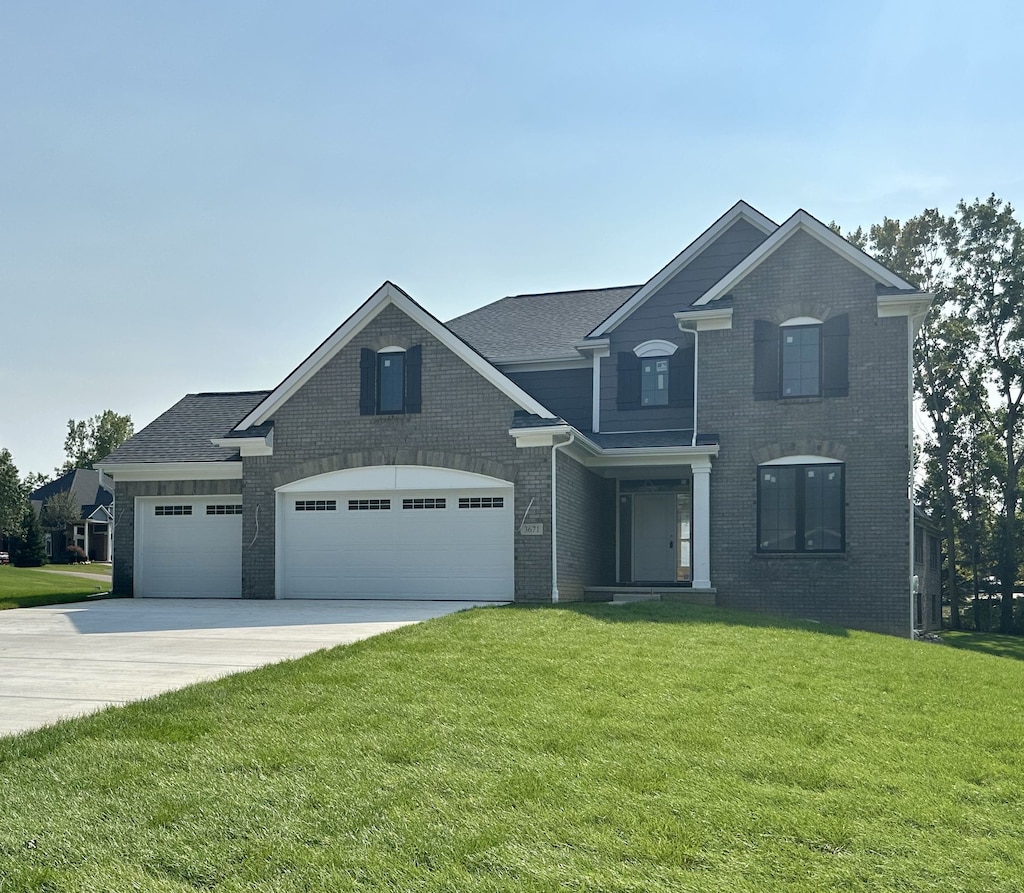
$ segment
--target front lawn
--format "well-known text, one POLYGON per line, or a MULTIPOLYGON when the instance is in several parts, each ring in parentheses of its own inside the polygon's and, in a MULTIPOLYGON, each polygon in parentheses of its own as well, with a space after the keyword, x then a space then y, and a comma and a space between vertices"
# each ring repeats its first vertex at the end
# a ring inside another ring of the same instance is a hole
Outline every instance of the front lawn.
POLYGON ((48 570, 91 574, 102 576, 111 577, 112 569, 110 564, 94 562, 89 563, 69 564, 52 564, 46 566, 48 570))
POLYGON ((953 648, 660 603, 622 607, 498 608, 475 610, 0 742, 0 889, 82 891, 530 891, 1019 890, 1024 873, 1024 752, 1021 741, 1024 665, 953 648))
POLYGON ((109 582, 99 578, 92 580, 65 574, 53 574, 37 568, 20 568, 7 565, 0 567, 0 610, 11 608, 30 607, 79 601, 92 595, 109 590, 109 582))
POLYGON ((942 641, 954 647, 1017 660, 1024 660, 1024 636, 1009 635, 994 633, 944 630, 941 634, 942 641))

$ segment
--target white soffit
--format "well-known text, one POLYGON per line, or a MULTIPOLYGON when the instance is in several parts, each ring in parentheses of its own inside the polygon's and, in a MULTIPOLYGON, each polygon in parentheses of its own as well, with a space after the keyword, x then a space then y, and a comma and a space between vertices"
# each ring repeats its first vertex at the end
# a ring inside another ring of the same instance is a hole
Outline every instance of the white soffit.
POLYGON ((691 262, 708 246, 737 221, 744 220, 766 234, 772 234, 779 226, 744 201, 739 201, 643 286, 610 316, 589 334, 593 337, 605 335, 613 329, 681 270, 691 262))
POLYGON ((916 287, 883 266, 834 232, 803 209, 796 212, 749 255, 695 302, 693 306, 703 306, 725 295, 740 281, 798 232, 804 232, 831 248, 844 258, 881 284, 891 287, 916 291, 916 287))
POLYGON ((493 365, 470 347, 393 283, 387 281, 366 301, 251 412, 233 430, 240 431, 266 421, 334 356, 342 349, 370 322, 389 305, 394 305, 523 409, 544 418, 555 418, 551 412, 510 380, 493 365))
POLYGON ((506 489, 514 485, 510 482, 479 474, 441 467, 396 465, 398 466, 371 466, 340 470, 298 480, 275 489, 277 493, 308 492, 394 491, 405 490, 455 490, 506 489))
POLYGON ((103 473, 114 478, 116 482, 129 481, 158 481, 242 479, 242 461, 224 461, 222 462, 178 462, 156 463, 120 463, 101 467, 103 473))

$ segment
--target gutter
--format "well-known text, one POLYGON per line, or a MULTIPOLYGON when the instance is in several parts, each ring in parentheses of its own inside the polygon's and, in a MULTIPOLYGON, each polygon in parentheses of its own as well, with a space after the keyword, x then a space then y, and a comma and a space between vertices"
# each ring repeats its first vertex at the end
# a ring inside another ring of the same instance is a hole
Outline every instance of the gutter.
POLYGON ((575 433, 570 431, 567 439, 561 443, 553 445, 551 449, 551 517, 552 581, 551 598, 553 604, 558 604, 559 598, 557 579, 558 574, 557 565, 557 454, 558 450, 567 447, 575 441, 575 433))

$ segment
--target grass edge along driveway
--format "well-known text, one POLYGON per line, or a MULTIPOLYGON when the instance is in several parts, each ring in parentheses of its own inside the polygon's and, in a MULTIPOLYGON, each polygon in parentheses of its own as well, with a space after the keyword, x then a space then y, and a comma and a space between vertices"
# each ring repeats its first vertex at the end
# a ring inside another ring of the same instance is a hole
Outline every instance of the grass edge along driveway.
POLYGON ((672 604, 648 603, 623 607, 487 608, 463 613, 0 742, 0 876, 18 890, 560 890, 1016 890, 1024 873, 1024 760, 1019 740, 1024 662, 864 633, 831 630, 672 604))
POLYGON ((23 607, 35 607, 79 601, 108 592, 110 588, 109 580, 99 576, 94 580, 67 574, 51 573, 42 568, 20 568, 7 565, 0 567, 0 610, 23 607))

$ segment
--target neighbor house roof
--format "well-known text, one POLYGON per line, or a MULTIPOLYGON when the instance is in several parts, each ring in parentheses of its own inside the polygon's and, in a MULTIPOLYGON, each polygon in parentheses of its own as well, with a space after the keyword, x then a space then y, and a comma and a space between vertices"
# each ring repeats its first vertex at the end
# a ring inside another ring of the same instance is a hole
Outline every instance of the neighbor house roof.
POLYGON ((142 463, 193 462, 214 462, 235 460, 239 455, 238 449, 214 446, 210 438, 224 438, 243 417, 269 395, 270 391, 255 391, 188 394, 101 462, 104 467, 142 463))
POLYGON ((71 491, 77 504, 81 506, 83 516, 87 516, 99 506, 111 504, 113 497, 113 481, 95 469, 75 469, 37 489, 30 494, 30 501, 40 507, 47 500, 60 493, 71 491))
POLYGON ((580 357, 574 346, 635 293, 639 285, 619 287, 510 296, 449 321, 446 326, 488 359, 495 363, 576 358, 580 357))

